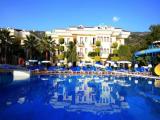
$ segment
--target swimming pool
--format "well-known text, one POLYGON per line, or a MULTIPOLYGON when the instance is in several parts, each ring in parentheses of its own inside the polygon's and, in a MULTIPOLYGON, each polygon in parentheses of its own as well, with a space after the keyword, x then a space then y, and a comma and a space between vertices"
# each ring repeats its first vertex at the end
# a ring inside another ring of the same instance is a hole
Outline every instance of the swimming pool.
POLYGON ((82 119, 91 120, 144 120, 160 120, 160 88, 154 85, 155 80, 151 79, 139 78, 127 77, 123 76, 119 77, 112 76, 80 75, 41 75, 35 75, 30 77, 30 81, 20 82, 15 82, 7 86, 0 89, 0 120, 64 120, 84 120, 82 119))

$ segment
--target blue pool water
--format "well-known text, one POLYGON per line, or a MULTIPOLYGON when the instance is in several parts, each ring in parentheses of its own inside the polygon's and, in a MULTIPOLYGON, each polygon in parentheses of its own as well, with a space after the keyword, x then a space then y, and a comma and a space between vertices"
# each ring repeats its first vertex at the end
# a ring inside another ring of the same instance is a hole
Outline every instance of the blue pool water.
POLYGON ((154 85, 155 80, 142 78, 119 77, 109 76, 82 76, 50 75, 38 75, 36 76, 32 76, 29 81, 19 82, 14 82, 7 86, 0 88, 0 120, 160 120, 160 89, 154 85))

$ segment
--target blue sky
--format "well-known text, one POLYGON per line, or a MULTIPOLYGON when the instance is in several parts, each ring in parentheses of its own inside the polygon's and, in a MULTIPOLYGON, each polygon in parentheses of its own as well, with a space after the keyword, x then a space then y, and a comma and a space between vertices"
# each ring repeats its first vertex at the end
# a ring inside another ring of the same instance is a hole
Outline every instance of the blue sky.
POLYGON ((0 12, 1 10, 0 19, 0 27, 11 27, 23 29, 46 30, 50 30, 56 28, 64 28, 69 26, 80 25, 92 26, 99 25, 107 25, 111 26, 120 27, 126 30, 133 31, 148 31, 149 26, 153 24, 160 24, 160 0, 0 0, 0 12))

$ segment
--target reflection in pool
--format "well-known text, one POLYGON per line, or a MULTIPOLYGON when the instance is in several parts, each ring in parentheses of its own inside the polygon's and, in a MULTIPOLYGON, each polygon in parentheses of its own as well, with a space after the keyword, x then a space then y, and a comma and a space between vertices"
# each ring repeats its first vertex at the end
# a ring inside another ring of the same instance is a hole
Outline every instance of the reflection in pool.
POLYGON ((30 81, 14 83, 9 86, 0 89, 0 119, 10 120, 11 119, 16 119, 21 120, 22 118, 27 120, 30 119, 48 119, 52 120, 59 119, 63 120, 64 119, 72 120, 77 119, 81 120, 84 119, 93 119, 126 120, 139 120, 143 119, 150 120, 158 120, 160 117, 160 89, 154 86, 154 80, 150 79, 150 80, 142 78, 119 77, 109 76, 82 76, 42 75, 37 76, 31 76, 30 81))
POLYGON ((113 87, 113 82, 109 82, 105 80, 101 80, 101 82, 99 82, 100 79, 96 77, 97 78, 79 78, 75 82, 73 78, 76 76, 73 77, 73 76, 66 81, 61 81, 61 79, 58 79, 55 81, 53 83, 56 88, 56 89, 52 98, 50 101, 51 105, 55 108, 63 108, 67 110, 68 111, 80 111, 91 112, 95 114, 119 112, 123 109, 129 108, 128 103, 126 102, 123 94, 126 94, 124 93, 119 93, 124 91, 120 90, 118 93, 118 89, 119 89, 117 86, 113 87))

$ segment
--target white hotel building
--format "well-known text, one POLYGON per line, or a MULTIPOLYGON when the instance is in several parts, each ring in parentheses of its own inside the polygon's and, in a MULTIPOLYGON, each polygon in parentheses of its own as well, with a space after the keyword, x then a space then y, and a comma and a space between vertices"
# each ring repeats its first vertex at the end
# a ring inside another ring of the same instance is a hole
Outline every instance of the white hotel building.
POLYGON ((117 28, 105 26, 87 27, 81 26, 77 26, 79 27, 70 27, 66 29, 56 29, 52 31, 47 31, 46 34, 47 35, 52 37, 56 42, 58 45, 59 39, 60 38, 64 38, 64 45, 66 50, 66 47, 69 42, 69 41, 73 41, 76 40, 77 51, 78 55, 82 62, 83 61, 90 61, 92 60, 88 55, 89 52, 93 52, 96 46, 96 40, 101 41, 100 52, 100 54, 101 60, 105 60, 104 61, 108 58, 109 54, 113 52, 112 48, 111 47, 113 43, 117 42, 119 47, 119 45, 123 45, 125 44, 124 40, 126 37, 127 39, 130 34, 130 32, 120 29, 122 28, 117 28))
POLYGON ((31 35, 30 34, 30 32, 28 31, 19 29, 7 28, 8 32, 9 31, 11 36, 15 36, 20 38, 21 40, 21 45, 24 45, 24 40, 27 40, 27 36, 31 35))

